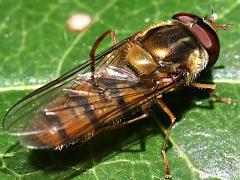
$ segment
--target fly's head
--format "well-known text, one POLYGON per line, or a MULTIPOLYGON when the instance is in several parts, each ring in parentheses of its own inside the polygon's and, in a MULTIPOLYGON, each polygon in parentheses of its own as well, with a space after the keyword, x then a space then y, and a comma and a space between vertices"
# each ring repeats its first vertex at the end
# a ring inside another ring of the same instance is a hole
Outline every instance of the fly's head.
POLYGON ((207 66, 207 68, 211 68, 216 62, 218 58, 220 50, 220 44, 219 39, 216 32, 217 28, 218 27, 213 19, 208 20, 204 20, 204 19, 192 14, 188 13, 178 13, 171 18, 178 21, 190 27, 191 32, 195 35, 195 36, 208 53, 209 58, 207 66))

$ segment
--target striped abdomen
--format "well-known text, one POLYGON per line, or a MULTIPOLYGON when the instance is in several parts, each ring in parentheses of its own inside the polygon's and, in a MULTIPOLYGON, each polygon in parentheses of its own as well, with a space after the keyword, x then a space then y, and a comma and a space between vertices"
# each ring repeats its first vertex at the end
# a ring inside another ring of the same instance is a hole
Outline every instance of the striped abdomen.
POLYGON ((31 142, 34 146, 43 147, 56 148, 66 144, 72 144, 76 142, 85 142, 92 138, 97 133, 104 129, 103 128, 112 124, 123 114, 128 111, 127 105, 141 97, 144 94, 136 92, 138 89, 126 87, 127 83, 121 82, 123 83, 108 83, 108 80, 104 78, 98 78, 96 83, 90 83, 86 81, 81 82, 80 84, 73 88, 64 90, 64 96, 57 98, 55 102, 54 102, 43 110, 42 113, 33 120, 31 126, 37 129, 44 129, 44 131, 30 137, 31 138, 31 142))

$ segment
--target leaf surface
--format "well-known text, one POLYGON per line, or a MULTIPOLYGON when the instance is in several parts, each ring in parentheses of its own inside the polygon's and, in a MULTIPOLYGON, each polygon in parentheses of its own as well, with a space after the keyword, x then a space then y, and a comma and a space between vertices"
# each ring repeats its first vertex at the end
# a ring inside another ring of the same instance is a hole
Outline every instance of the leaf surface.
MULTIPOLYGON (((221 43, 221 53, 215 68, 210 72, 205 72, 199 81, 206 82, 215 82, 218 87, 218 96, 229 97, 234 101, 231 105, 213 102, 208 96, 207 92, 189 88, 167 95, 163 98, 179 120, 173 129, 167 154, 169 158, 171 171, 174 179, 240 179, 240 153, 239 149, 240 139, 240 115, 239 110, 240 104, 240 38, 240 28, 238 11, 240 7, 240 1, 230 0, 207 1, 193 0, 189 1, 145 0, 140 1, 112 0, 59 1, 28 1, 6 1, 0 0, 0 60, 0 99, 1 103, 0 118, 2 118, 8 109, 25 95, 40 86, 45 84, 84 61, 88 59, 88 55, 94 41, 104 32, 110 29, 114 29, 119 40, 123 39, 140 30, 147 28, 152 24, 170 19, 176 12, 185 11, 194 13, 200 16, 204 16, 211 13, 211 4, 218 17, 218 23, 232 24, 230 29, 226 31, 218 31, 221 43), (93 19, 93 23, 86 31, 79 33, 68 32, 65 25, 68 17, 77 12, 88 13, 93 19)), ((62 152, 45 151, 41 152, 34 152, 18 145, 18 139, 9 135, 1 129, 0 134, 0 179, 44 179, 107 179, 164 179, 164 163, 160 151, 167 127, 168 117, 157 107, 153 107, 153 117, 124 128, 101 135, 86 145, 75 150, 69 150, 62 152)), ((106 42, 101 46, 100 51, 112 45, 106 42)))

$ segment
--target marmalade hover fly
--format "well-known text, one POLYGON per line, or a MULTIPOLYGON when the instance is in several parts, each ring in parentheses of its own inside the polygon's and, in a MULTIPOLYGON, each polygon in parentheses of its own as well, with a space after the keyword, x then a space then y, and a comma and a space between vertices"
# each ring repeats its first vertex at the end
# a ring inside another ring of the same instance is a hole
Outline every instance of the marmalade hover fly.
POLYGON ((163 110, 169 117, 171 121, 162 149, 162 153, 165 164, 166 178, 170 177, 167 157, 165 152, 171 130, 175 121, 175 117, 163 101, 162 96, 166 93, 173 91, 182 86, 190 86, 214 90, 215 84, 201 84, 194 81, 201 71, 214 65, 218 58, 220 47, 219 41, 216 31, 219 26, 212 20, 205 20, 195 15, 188 13, 178 13, 172 17, 172 20, 155 25, 143 31, 138 32, 122 41, 118 42, 116 37, 114 31, 108 31, 101 35, 96 41, 90 53, 90 61, 86 62, 55 80, 29 94, 12 107, 5 116, 3 123, 3 128, 13 135, 22 136, 21 144, 32 149, 48 149, 46 148, 59 149, 77 143, 85 143, 101 132, 127 125, 147 117, 149 114, 150 103, 158 103, 163 110), (110 34, 114 45, 100 55, 94 56, 99 44, 110 34), (123 118, 126 113, 141 110, 142 114, 138 117, 131 119, 127 119, 123 118))

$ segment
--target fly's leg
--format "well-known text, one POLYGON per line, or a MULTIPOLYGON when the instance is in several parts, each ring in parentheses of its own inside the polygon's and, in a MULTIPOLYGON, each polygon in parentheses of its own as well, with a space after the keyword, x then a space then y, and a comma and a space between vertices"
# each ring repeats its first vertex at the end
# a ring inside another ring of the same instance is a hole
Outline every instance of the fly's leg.
POLYGON ((120 128, 133 123, 143 119, 149 117, 149 114, 144 114, 140 116, 124 122, 120 123, 116 125, 104 128, 104 130, 111 130, 115 129, 120 128))
POLYGON ((167 179, 171 179, 171 175, 169 169, 169 164, 166 153, 166 149, 169 139, 169 135, 170 137, 171 130, 174 125, 176 119, 174 115, 164 102, 162 99, 162 96, 158 96, 157 99, 158 104, 160 105, 163 110, 169 117, 171 121, 171 123, 167 131, 167 133, 165 137, 164 142, 162 147, 161 152, 162 153, 165 165, 165 178, 167 179))
POLYGON ((90 52, 91 66, 92 79, 94 79, 95 65, 95 54, 97 49, 100 44, 107 36, 111 36, 112 42, 114 45, 118 43, 115 33, 113 30, 109 30, 111 31, 108 31, 102 34, 95 42, 90 52))
POLYGON ((231 104, 231 100, 230 98, 226 98, 222 97, 216 95, 216 85, 214 84, 206 84, 194 82, 195 83, 193 83, 189 86, 194 87, 201 89, 206 89, 210 90, 210 96, 214 98, 216 101, 221 102, 227 104, 231 104))
POLYGON ((137 117, 127 121, 123 122, 111 127, 106 127, 105 130, 110 130, 122 127, 138 121, 143 119, 149 117, 149 115, 150 109, 149 108, 146 104, 141 106, 143 113, 141 116, 137 117))

